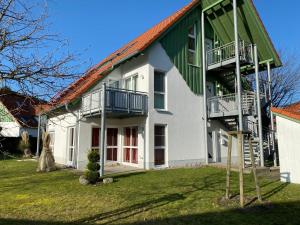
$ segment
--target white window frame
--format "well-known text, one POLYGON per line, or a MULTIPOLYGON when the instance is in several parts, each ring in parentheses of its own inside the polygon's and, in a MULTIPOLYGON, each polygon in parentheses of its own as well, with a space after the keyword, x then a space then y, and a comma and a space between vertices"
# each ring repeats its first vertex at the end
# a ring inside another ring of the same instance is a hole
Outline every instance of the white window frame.
POLYGON ((67 147, 68 145, 67 152, 67 164, 71 166, 74 166, 75 153, 76 143, 76 127, 74 126, 70 126, 72 127, 68 127, 68 137, 67 139, 68 143, 67 147), (70 143, 71 133, 73 130, 73 142, 72 144, 70 143), (72 159, 70 160, 71 153, 70 155, 71 150, 73 151, 72 154, 72 159))
POLYGON ((101 128, 98 126, 92 126, 91 129, 91 137, 90 142, 91 140, 90 145, 90 149, 92 150, 96 150, 100 151, 101 142, 100 144, 101 140, 101 137, 100 139, 101 135, 101 128), (92 146, 93 142, 92 144, 93 130, 95 128, 99 129, 99 138, 98 136, 99 140, 99 145, 98 147, 92 146))
POLYGON ((134 74, 129 76, 125 78, 124 77, 123 88, 131 91, 136 91, 134 92, 138 91, 138 82, 139 74, 137 73, 134 74), (130 80, 129 85, 129 86, 127 89, 126 84, 126 83, 129 79, 130 80), (136 81, 135 84, 135 88, 133 84, 134 78, 136 78, 135 81, 136 81))
POLYGON ((137 126, 124 126, 122 129, 122 162, 125 163, 129 164, 138 165, 139 163, 139 126, 135 125, 137 126), (125 132, 125 128, 130 128, 130 146, 125 145, 124 140, 125 132), (133 128, 136 128, 137 136, 137 141, 138 139, 137 146, 133 146, 132 132, 133 128), (124 156, 124 149, 130 149, 129 160, 129 162, 125 161, 124 156), (136 163, 132 161, 132 150, 135 149, 137 150, 137 161, 136 163))
POLYGON ((155 70, 154 73, 154 100, 153 98, 154 108, 158 111, 167 111, 167 76, 166 72, 159 70, 155 70), (164 80, 163 78, 164 84, 164 92, 156 91, 155 90, 155 75, 156 71, 158 73, 160 73, 164 75, 164 80), (162 108, 156 108, 155 105, 155 94, 162 95, 164 96, 164 107, 162 108))
POLYGON ((188 45, 188 53, 190 52, 194 54, 195 60, 194 58, 195 62, 194 64, 193 64, 189 62, 188 63, 188 64, 193 65, 197 65, 197 59, 196 55, 197 45, 197 36, 196 32, 197 32, 196 30, 197 28, 195 23, 193 26, 194 32, 194 34, 192 34, 188 33, 188 37, 193 39, 195 43, 195 50, 189 48, 189 42, 188 45))
POLYGON ((55 131, 49 131, 50 141, 49 146, 53 154, 54 154, 55 139, 55 131))
POLYGON ((155 150, 158 149, 164 149, 164 164, 159 165, 155 165, 155 155, 154 156, 154 166, 158 168, 163 167, 167 167, 167 144, 168 138, 167 125, 165 124, 154 124, 154 154, 155 154, 155 150), (156 146, 155 143, 155 127, 157 126, 164 127, 164 146, 156 146))

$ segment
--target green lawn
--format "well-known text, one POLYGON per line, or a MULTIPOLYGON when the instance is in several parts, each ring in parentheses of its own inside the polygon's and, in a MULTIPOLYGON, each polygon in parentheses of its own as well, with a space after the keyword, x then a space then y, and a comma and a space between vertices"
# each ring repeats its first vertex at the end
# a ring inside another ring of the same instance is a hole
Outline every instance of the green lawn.
MULTIPOLYGON (((0 224, 11 225, 38 225, 93 224, 122 224, 129 225, 144 224, 168 224, 172 225, 203 224, 215 225, 231 224, 262 225, 277 224, 300 224, 300 185, 287 185, 271 179, 265 178, 260 180, 265 204, 261 205, 252 204, 244 209, 240 209, 234 204, 229 207, 218 204, 220 198, 224 195, 225 177, 225 171, 221 169, 209 168, 181 169, 148 172, 115 177, 116 182, 112 184, 96 186, 83 186, 79 184, 77 175, 70 170, 63 170, 45 174, 39 174, 35 172, 36 162, 19 162, 12 160, 0 161, 0 224)), ((247 174, 245 188, 247 196, 256 196, 251 176, 247 174)), ((237 174, 234 173, 233 182, 233 192, 237 193, 238 189, 237 182, 237 174)))

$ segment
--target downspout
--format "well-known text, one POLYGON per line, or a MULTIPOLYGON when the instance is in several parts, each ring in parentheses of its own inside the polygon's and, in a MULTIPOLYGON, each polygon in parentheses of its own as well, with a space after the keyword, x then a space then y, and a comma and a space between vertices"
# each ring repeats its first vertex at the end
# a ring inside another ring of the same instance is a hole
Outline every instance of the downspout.
MULTIPOLYGON (((77 148, 76 159, 77 157, 76 162, 76 168, 78 168, 79 152, 79 124, 80 118, 79 120, 79 115, 78 115, 72 111, 69 108, 69 104, 67 103, 65 103, 65 108, 67 112, 73 115, 76 119, 76 132, 77 138, 76 145, 75 147, 77 148)), ((78 110, 78 114, 80 113, 80 110, 78 110)))

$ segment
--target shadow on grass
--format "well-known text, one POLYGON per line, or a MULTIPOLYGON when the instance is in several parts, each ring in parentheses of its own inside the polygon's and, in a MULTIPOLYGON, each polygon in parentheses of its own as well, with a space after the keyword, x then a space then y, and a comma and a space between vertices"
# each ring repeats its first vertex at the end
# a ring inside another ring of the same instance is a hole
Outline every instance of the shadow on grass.
MULTIPOLYGON (((242 209, 230 209, 222 211, 186 215, 180 216, 181 215, 160 219, 146 219, 142 221, 130 222, 123 221, 127 218, 115 218, 115 220, 110 220, 110 222, 105 222, 104 217, 114 217, 114 213, 112 212, 106 214, 102 214, 102 218, 94 218, 99 220, 85 220, 67 223, 61 222, 40 221, 9 219, 0 219, 0 225, 73 225, 82 225, 86 224, 90 225, 103 224, 112 224, 110 223, 128 225, 216 225, 214 224, 223 225, 231 224, 229 225, 280 225, 286 224, 295 225, 300 224, 300 219, 299 215, 300 211, 300 204, 299 200, 294 202, 279 203, 271 204, 271 203, 253 206, 242 209)), ((168 198, 173 198, 174 201, 179 200, 183 197, 174 195, 172 196, 168 196, 168 198)), ((154 201, 153 204, 162 204, 158 201, 154 201)), ((166 199, 162 200, 167 202, 171 199, 166 199)), ((128 208, 128 212, 132 209, 128 208)))

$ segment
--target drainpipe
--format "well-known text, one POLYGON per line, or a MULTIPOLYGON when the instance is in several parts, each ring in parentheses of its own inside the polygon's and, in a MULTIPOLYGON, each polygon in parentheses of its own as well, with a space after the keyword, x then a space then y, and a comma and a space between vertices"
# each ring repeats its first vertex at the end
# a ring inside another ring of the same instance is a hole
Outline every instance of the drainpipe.
POLYGON ((271 69, 270 62, 267 62, 267 66, 268 80, 268 87, 270 106, 270 110, 271 128, 271 135, 272 145, 272 149, 274 156, 274 165, 276 168, 277 164, 277 154, 275 148, 275 132, 274 119, 274 115, 271 109, 273 107, 272 96, 272 86, 271 73, 271 69))
POLYGON ((238 98, 238 103, 239 121, 239 131, 243 131, 243 121, 242 102, 242 95, 241 78, 240 65, 240 61, 239 52, 240 54, 239 45, 238 27, 237 10, 237 0, 233 0, 234 27, 235 48, 236 64, 236 72, 237 80, 238 98))
MULTIPOLYGON (((79 124, 80 118, 79 120, 79 115, 78 115, 69 109, 69 106, 67 102, 65 105, 65 107, 66 111, 71 114, 76 118, 76 131, 77 137, 76 146, 77 152, 76 156, 77 158, 76 162, 76 168, 78 168, 79 151, 79 132, 80 134, 79 129, 79 124)), ((72 163, 74 164, 74 162, 72 163)), ((75 166, 75 165, 72 165, 74 166, 75 166)))
POLYGON ((256 90, 257 106, 258 122, 259 128, 258 126, 259 132, 259 141, 260 157, 261 155, 260 161, 261 167, 264 167, 264 160, 263 143, 263 139, 262 126, 261 107, 260 93, 259 78, 259 69, 258 56, 257 47, 255 44, 254 49, 255 66, 256 84, 256 90))
POLYGON ((40 136, 41 122, 41 114, 39 114, 38 119, 38 127, 37 140, 37 144, 36 157, 39 157, 40 141, 40 136))
POLYGON ((208 127, 207 120, 207 102, 206 83, 206 55, 205 36, 205 15, 204 11, 202 11, 201 20, 201 24, 202 42, 202 75, 203 81, 202 79, 203 87, 203 104, 204 130, 204 141, 205 155, 205 159, 207 165, 209 163, 208 156, 208 132, 207 125, 208 127))

